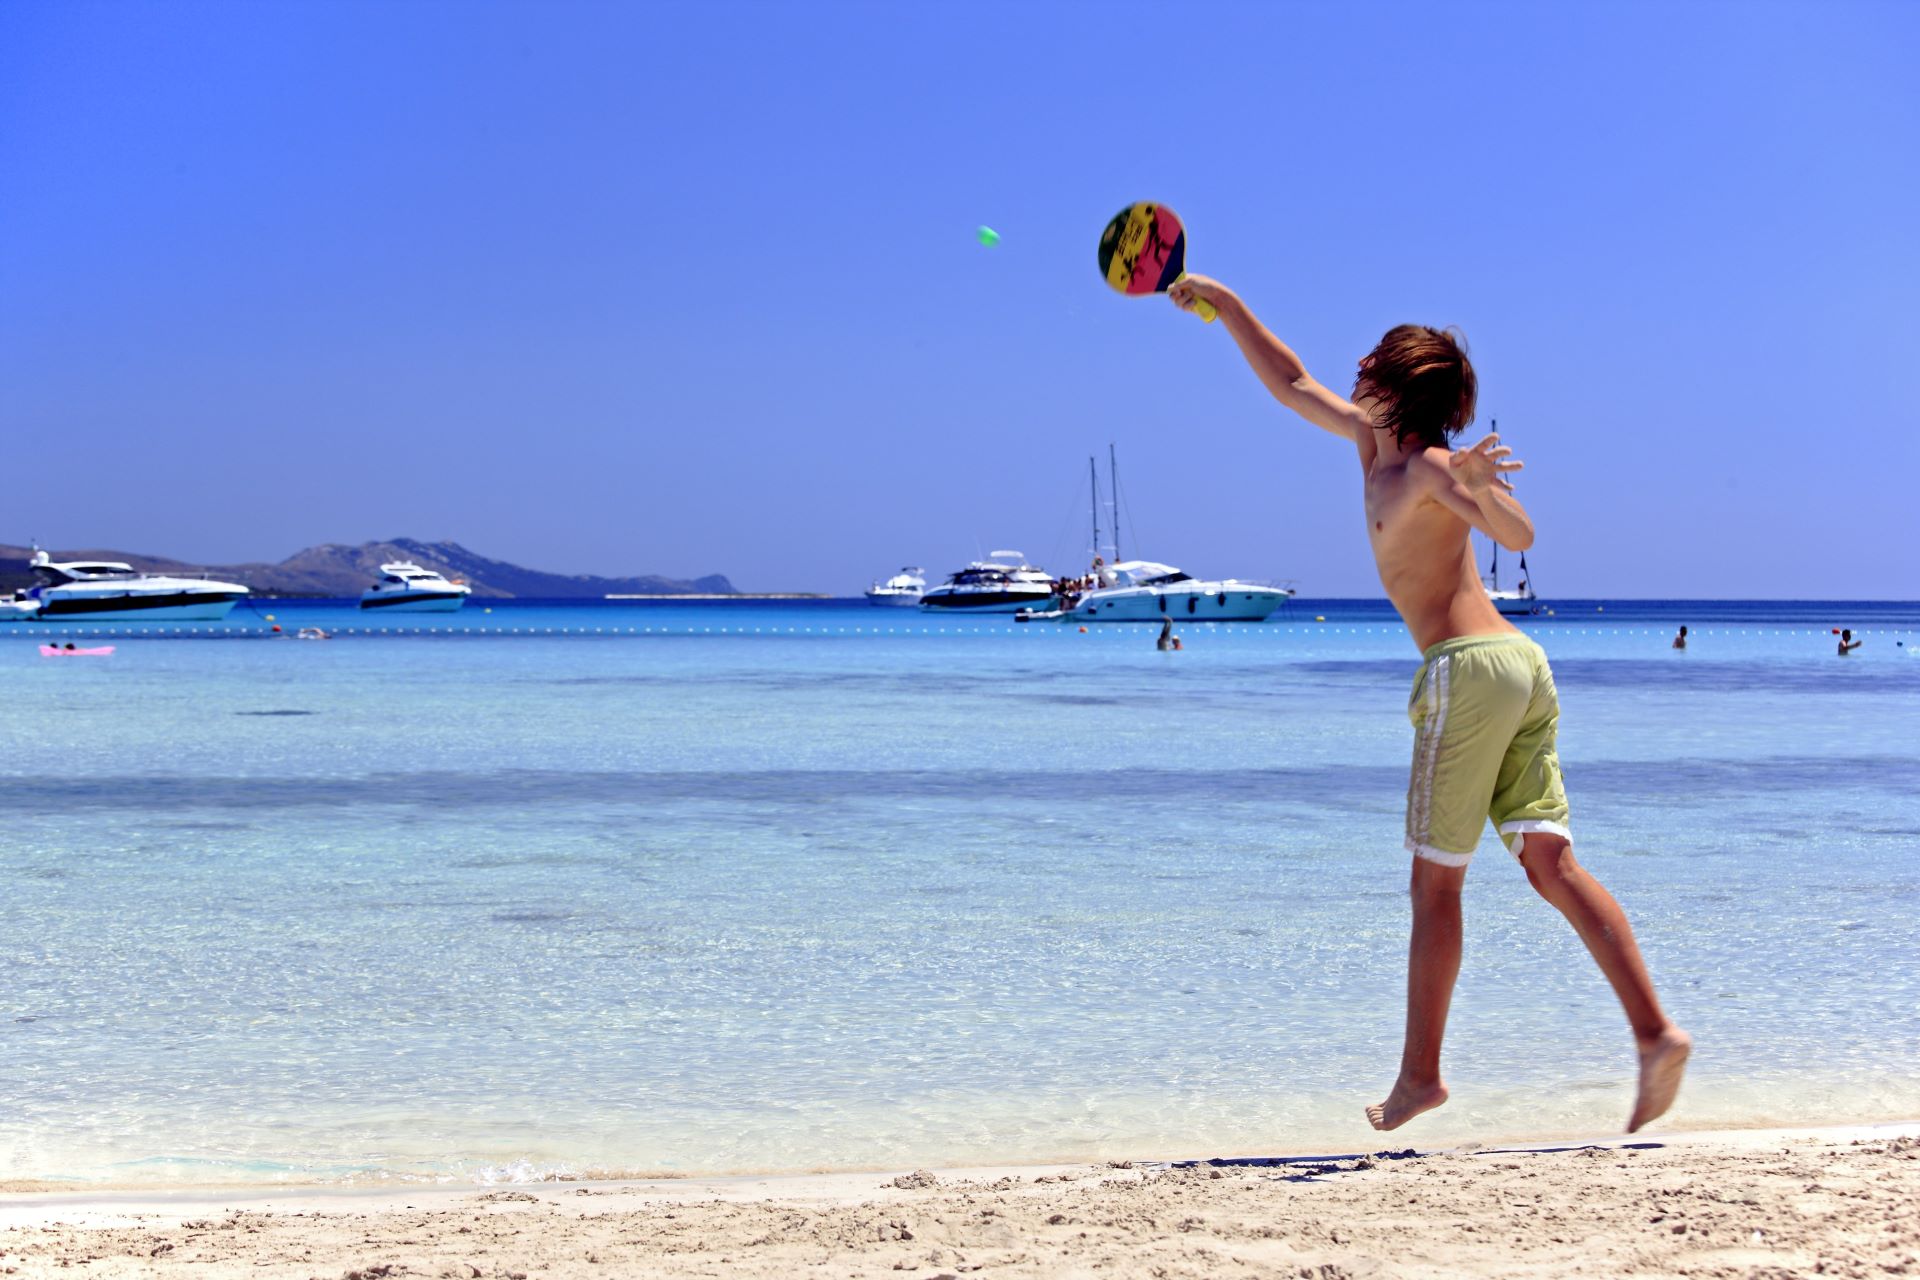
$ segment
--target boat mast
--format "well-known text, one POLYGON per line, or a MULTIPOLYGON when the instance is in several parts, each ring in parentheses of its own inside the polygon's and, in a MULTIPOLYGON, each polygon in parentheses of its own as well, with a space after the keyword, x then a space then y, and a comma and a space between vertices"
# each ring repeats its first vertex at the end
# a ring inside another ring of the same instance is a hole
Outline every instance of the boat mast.
POLYGON ((1120 512, 1117 482, 1117 457, 1113 443, 1110 442, 1110 478, 1113 496, 1113 537, 1114 563, 1121 561, 1120 535, 1120 512))
MULTIPOLYGON (((1491 579, 1491 591, 1499 591, 1498 572, 1498 542, 1490 537, 1492 545, 1492 558, 1490 571, 1491 579)), ((1497 434, 1497 419, 1489 419, 1490 431, 1497 434)))
POLYGON ((1093 554, 1096 559, 1100 552, 1100 532, 1098 518, 1097 464, 1094 457, 1090 455, 1089 459, 1090 479, 1090 509, 1092 517, 1093 554))

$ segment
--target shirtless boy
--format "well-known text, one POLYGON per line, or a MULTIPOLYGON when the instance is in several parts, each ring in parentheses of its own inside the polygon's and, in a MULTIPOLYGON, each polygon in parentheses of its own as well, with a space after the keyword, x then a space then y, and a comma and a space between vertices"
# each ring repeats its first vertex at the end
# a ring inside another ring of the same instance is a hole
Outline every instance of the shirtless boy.
POLYGON ((1470 858, 1489 819, 1520 862, 1534 888, 1568 919, 1616 993, 1632 1028, 1639 1054, 1638 1093, 1626 1129, 1634 1132, 1669 1109, 1677 1093, 1692 1040, 1664 1014, 1624 914, 1608 892, 1574 860, 1556 744, 1558 700, 1544 652, 1497 613, 1479 582, 1467 534, 1471 527, 1516 552, 1530 547, 1534 530, 1504 474, 1523 467, 1493 435, 1455 452, 1450 440, 1474 418, 1476 377, 1455 336, 1423 326, 1399 325, 1360 361, 1351 399, 1315 381, 1292 350, 1267 330, 1232 290, 1206 277, 1188 276, 1169 290, 1174 303, 1189 311, 1201 300, 1212 305, 1254 372, 1280 402, 1319 428, 1354 442, 1363 474, 1365 517, 1380 579, 1425 657, 1408 709, 1416 731, 1405 846, 1412 854, 1412 923, 1405 1044, 1398 1078, 1386 1100, 1366 1110, 1375 1129, 1391 1130, 1448 1099, 1439 1068, 1443 1033, 1462 953, 1461 891, 1470 858))

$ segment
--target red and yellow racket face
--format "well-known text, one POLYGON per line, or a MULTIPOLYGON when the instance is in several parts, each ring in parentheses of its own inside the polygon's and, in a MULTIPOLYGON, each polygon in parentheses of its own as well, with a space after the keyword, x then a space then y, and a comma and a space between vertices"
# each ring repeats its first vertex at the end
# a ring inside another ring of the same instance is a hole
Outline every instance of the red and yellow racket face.
POLYGON ((1100 239, 1098 258, 1101 273, 1111 287, 1124 294, 1141 295, 1166 291, 1184 272, 1184 231, 1178 216, 1166 206, 1143 201, 1128 207, 1110 221, 1100 239))

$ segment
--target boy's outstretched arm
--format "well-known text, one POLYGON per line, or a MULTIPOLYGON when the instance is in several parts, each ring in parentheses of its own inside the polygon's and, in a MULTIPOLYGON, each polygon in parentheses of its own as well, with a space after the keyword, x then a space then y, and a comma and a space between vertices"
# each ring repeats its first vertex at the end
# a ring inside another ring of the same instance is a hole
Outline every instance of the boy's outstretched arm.
POLYGON ((1203 276, 1187 275, 1169 289, 1169 297, 1182 308, 1190 311, 1198 300, 1212 304, 1253 370, 1278 401, 1310 422, 1338 436, 1354 440, 1369 455, 1373 444, 1372 424, 1366 413, 1347 399, 1318 382, 1307 371, 1297 355, 1260 322, 1233 291, 1217 281, 1203 276))
POLYGON ((1500 444, 1498 434, 1490 434, 1470 448, 1448 452, 1437 448, 1427 450, 1415 460, 1414 474, 1424 484, 1430 496, 1504 548, 1514 551, 1529 550, 1534 540, 1534 528, 1522 505, 1512 496, 1512 484, 1505 477, 1505 473, 1524 469, 1524 463, 1510 457, 1512 450, 1500 444))

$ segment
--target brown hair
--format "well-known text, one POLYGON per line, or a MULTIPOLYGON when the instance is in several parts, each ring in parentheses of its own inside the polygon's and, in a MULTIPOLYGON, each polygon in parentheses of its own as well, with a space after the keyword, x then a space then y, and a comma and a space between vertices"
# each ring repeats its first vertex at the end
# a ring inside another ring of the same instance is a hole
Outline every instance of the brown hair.
POLYGON ((1402 444, 1409 436, 1428 447, 1445 447, 1474 417, 1478 382, 1466 352, 1464 336, 1455 328, 1440 330, 1424 325, 1404 324, 1391 329, 1362 363, 1355 383, 1354 398, 1374 397, 1378 403, 1374 411, 1375 425, 1389 429, 1402 444))

